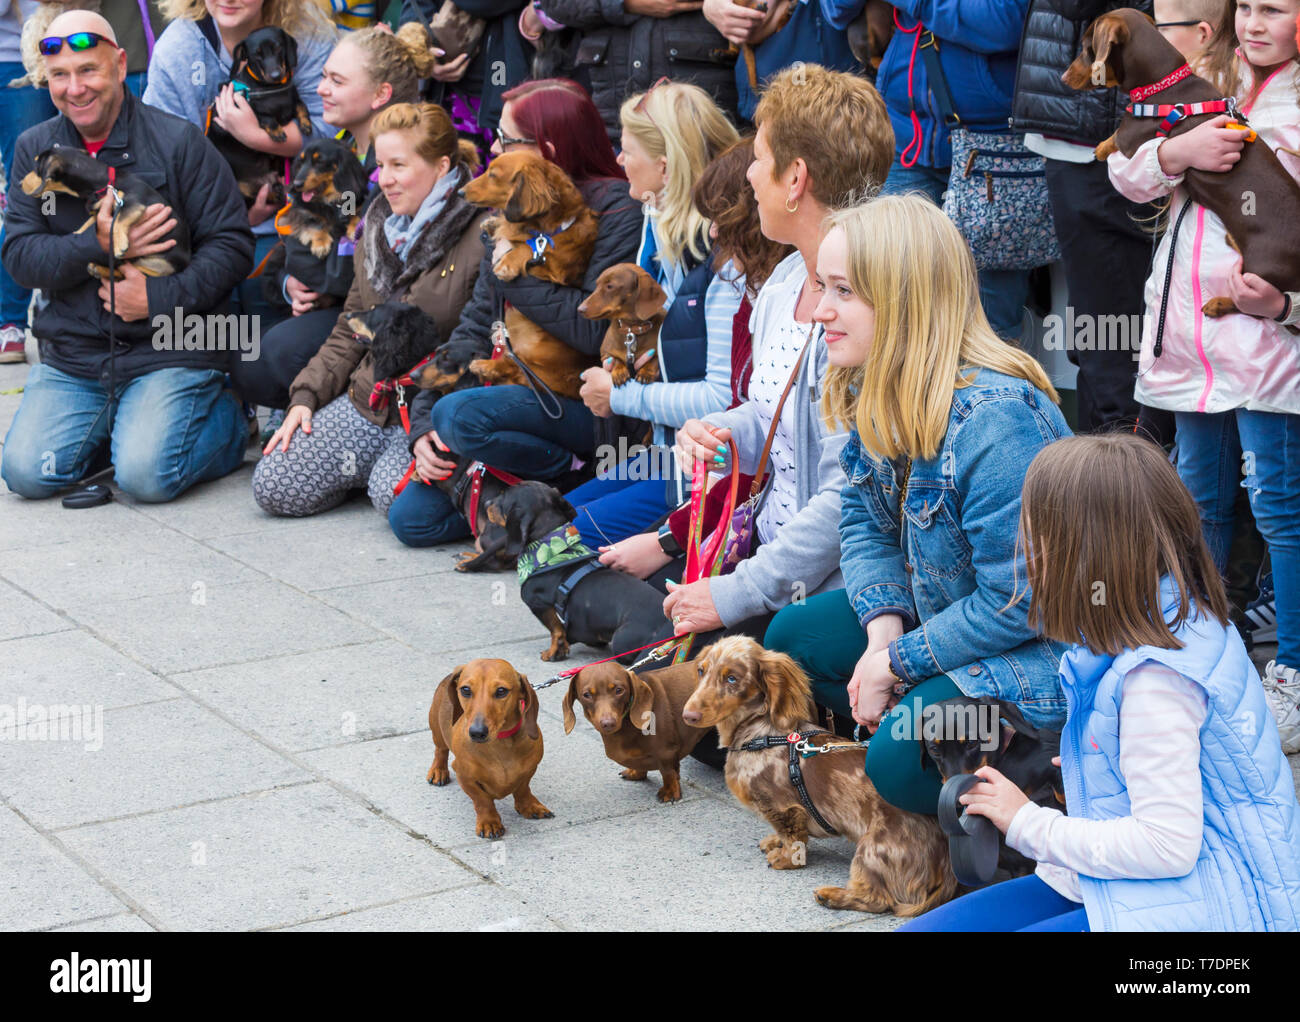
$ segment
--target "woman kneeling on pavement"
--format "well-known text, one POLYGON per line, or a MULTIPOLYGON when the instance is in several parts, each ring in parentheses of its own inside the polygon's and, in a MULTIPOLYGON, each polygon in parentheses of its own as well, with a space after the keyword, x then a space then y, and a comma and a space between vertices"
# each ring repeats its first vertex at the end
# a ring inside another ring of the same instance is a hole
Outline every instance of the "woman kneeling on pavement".
POLYGON ((1066 712, 1057 672, 1064 645, 1038 636, 1028 621, 1028 600, 1009 605, 1026 568, 1016 540, 1025 472, 1039 449, 1070 433, 1044 370, 1032 357, 996 337, 981 307, 974 259, 957 229, 936 206, 917 196, 883 197, 833 216, 817 256, 817 285, 822 297, 814 316, 825 328, 831 366, 821 407, 830 425, 852 429, 839 459, 849 480, 841 495, 840 562, 846 588, 815 596, 778 614, 766 633, 765 646, 791 654, 811 676, 816 701, 873 730, 865 768, 883 798, 908 811, 935 814, 941 781, 919 744, 925 707, 961 695, 1013 702, 1034 726, 1060 729, 1066 712))
POLYGON ((357 340, 346 317, 391 300, 413 302, 436 322, 438 338, 449 336, 470 296, 478 269, 483 211, 470 205, 458 193, 478 166, 473 144, 460 140, 446 112, 434 104, 398 104, 383 111, 374 121, 372 131, 382 194, 371 202, 355 257, 355 275, 349 295, 330 337, 290 386, 290 406, 284 421, 269 442, 253 474, 253 495, 264 511, 285 516, 307 516, 335 507, 355 488, 368 488, 373 506, 386 513, 393 500, 393 489, 411 460, 396 401, 371 402, 376 386, 370 349, 357 340))

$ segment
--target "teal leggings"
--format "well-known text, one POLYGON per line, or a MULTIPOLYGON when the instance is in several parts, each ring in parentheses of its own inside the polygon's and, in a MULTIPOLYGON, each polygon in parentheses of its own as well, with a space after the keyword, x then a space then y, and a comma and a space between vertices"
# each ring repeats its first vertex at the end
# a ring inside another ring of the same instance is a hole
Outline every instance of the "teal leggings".
MULTIPOLYGON (((866 636, 843 589, 807 598, 802 604, 787 606, 776 615, 765 634, 764 647, 789 654, 809 675, 816 701, 845 717, 851 717, 846 685, 867 645, 866 636)), ((864 768, 882 797, 898 808, 935 816, 942 783, 937 769, 906 722, 920 721, 924 706, 963 694, 947 675, 937 675, 915 686, 883 719, 868 748, 864 768)))

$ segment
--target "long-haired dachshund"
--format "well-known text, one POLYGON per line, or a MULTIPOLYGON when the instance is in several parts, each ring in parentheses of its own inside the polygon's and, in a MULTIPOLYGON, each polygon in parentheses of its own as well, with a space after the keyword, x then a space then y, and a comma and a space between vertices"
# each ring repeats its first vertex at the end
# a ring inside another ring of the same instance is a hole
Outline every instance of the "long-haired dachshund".
MULTIPOLYGON (((313 134, 310 117, 298 94, 294 80, 297 63, 297 42, 280 27, 266 26, 255 30, 233 50, 231 76, 227 83, 246 99, 257 118, 258 124, 276 144, 285 140, 287 125, 296 122, 305 141, 313 134)), ((263 185, 270 185, 270 202, 278 207, 285 201, 283 157, 251 149, 224 130, 212 117, 209 109, 206 128, 209 139, 231 166, 247 206, 251 207, 263 185)))
POLYGON ((334 139, 316 139, 309 143, 293 162, 289 207, 277 224, 311 251, 315 259, 325 259, 343 237, 354 237, 368 189, 368 183, 362 166, 348 146, 334 139))
MULTIPOLYGON (((1300 222, 1300 186, 1265 142, 1257 138, 1244 144, 1238 162, 1225 172, 1208 172, 1189 167, 1183 180, 1188 197, 1214 212, 1226 227, 1228 244, 1242 255, 1243 272, 1255 273, 1283 292, 1300 290, 1300 264, 1291 232, 1278 226, 1300 222), (1242 201, 1247 194, 1254 196, 1254 204, 1242 201), (1268 213, 1256 216, 1256 208, 1268 213)), ((1157 108, 1175 104, 1191 104, 1229 99, 1208 81, 1184 70, 1187 60, 1161 34, 1150 17, 1129 7, 1100 15, 1084 33, 1082 51, 1062 75, 1062 81, 1075 90, 1118 86, 1127 93, 1171 80, 1169 84, 1141 98, 1141 104, 1157 108)), ((1114 135, 1096 147, 1099 160, 1117 149, 1131 158, 1142 144, 1156 137, 1162 126, 1172 138, 1221 112, 1190 113, 1170 123, 1162 115, 1137 116, 1130 105, 1114 135)), ((1217 317, 1238 311, 1230 296, 1211 297, 1203 306, 1204 315, 1217 317)), ((1242 119, 1231 102, 1229 112, 1237 120, 1242 119)))
POLYGON ((448 754, 454 754, 450 769, 476 809, 476 834, 483 838, 498 838, 506 832, 494 802, 512 795, 516 812, 528 819, 552 818, 554 814, 531 793, 530 782, 543 756, 543 740, 538 724, 538 697, 526 678, 504 660, 478 658, 457 668, 440 682, 430 706, 428 719, 436 754, 425 780, 440 787, 449 783, 448 754))
POLYGON ((659 770, 663 782, 656 796, 659 802, 675 802, 681 798, 679 764, 706 732, 685 722, 681 713, 696 685, 695 665, 690 662, 636 674, 611 661, 586 666, 573 677, 563 701, 563 720, 566 734, 571 733, 577 721, 572 704, 578 702, 586 719, 595 727, 603 740, 606 757, 626 768, 619 775, 630 781, 644 780, 648 770, 659 770))
MULTIPOLYGON (((89 217, 74 233, 79 234, 93 228, 101 203, 113 201, 108 191, 110 179, 108 166, 83 151, 67 147, 53 146, 37 155, 33 169, 21 181, 22 190, 31 197, 49 192, 67 194, 84 200, 89 217)), ((141 179, 127 172, 114 175, 113 187, 124 202, 117 215, 112 237, 115 259, 120 261, 129 247, 129 231, 137 224, 150 204, 169 205, 164 197, 141 179)), ((167 235, 178 243, 165 252, 129 260, 142 274, 151 277, 172 275, 188 266, 191 257, 189 228, 183 217, 177 215, 175 228, 167 235)), ((88 265, 88 273, 102 280, 108 278, 107 255, 88 265)), ((117 268, 116 279, 123 279, 122 270, 117 268)))
MULTIPOLYGON (((728 748, 725 772, 728 788, 746 806, 769 822, 775 832, 758 842, 771 867, 780 869, 801 868, 809 835, 823 837, 830 833, 812 817, 791 780, 788 743, 751 751, 740 748, 753 740, 818 731, 809 680, 788 655, 767 651, 749 637, 731 635, 706 648, 696 661, 698 683, 682 714, 687 723, 700 728, 717 726, 719 745, 728 748)), ((915 917, 952 898, 958 887, 949 864, 947 840, 935 819, 906 812, 884 801, 864 773, 862 755, 848 751, 823 753, 802 760, 801 771, 811 803, 832 828, 857 842, 846 888, 823 887, 814 892, 818 902, 829 907, 915 917)))
POLYGON ((639 371, 634 368, 638 357, 656 346, 660 327, 665 317, 666 294, 656 281, 641 267, 634 263, 622 263, 604 269, 596 283, 595 290, 578 307, 579 313, 589 320, 610 319, 611 323, 600 348, 601 361, 613 359, 610 371, 614 386, 621 386, 634 376, 638 381, 648 383, 659 379, 658 361, 652 358, 639 371))
MULTIPOLYGON (((495 158, 484 173, 463 187, 462 194, 471 203, 500 211, 483 224, 493 242, 508 240, 512 247, 492 265, 499 280, 510 281, 525 273, 554 283, 575 286, 583 280, 599 232, 595 214, 587 207, 579 190, 558 166, 531 152, 510 152, 495 158)), ((590 358, 536 326, 512 306, 506 309, 504 322, 513 352, 555 393, 577 400, 581 386, 580 373, 591 365, 590 358)), ((469 368, 485 382, 526 384, 526 377, 512 359, 501 357, 475 360, 469 368)))

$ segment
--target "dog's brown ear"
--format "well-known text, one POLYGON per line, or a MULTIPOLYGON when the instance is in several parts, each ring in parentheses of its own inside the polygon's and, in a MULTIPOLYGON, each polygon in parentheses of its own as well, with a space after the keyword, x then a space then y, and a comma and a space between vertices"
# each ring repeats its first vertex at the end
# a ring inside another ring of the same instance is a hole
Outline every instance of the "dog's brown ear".
POLYGON ((805 674, 789 655, 763 649, 758 659, 766 687, 770 715, 779 728, 792 731, 805 721, 811 719, 813 712, 810 688, 805 674))
POLYGON ((518 675, 525 704, 523 708, 523 728, 526 735, 531 739, 536 740, 539 736, 538 720, 539 704, 537 695, 531 686, 527 677, 521 673, 518 675))
POLYGON ((556 200, 555 194, 540 168, 526 164, 517 175, 511 194, 503 212, 506 219, 512 222, 518 222, 540 216, 550 209, 556 200))
POLYGON ((636 319, 647 320, 663 312, 666 295, 660 286, 649 274, 643 271, 638 273, 639 283, 638 292, 635 300, 634 309, 636 319))
POLYGON ((460 665, 440 682, 439 688, 447 690, 440 714, 439 722, 444 734, 449 735, 452 728, 463 712, 459 699, 458 687, 460 678, 465 665, 460 665))
POLYGON ((566 693, 562 701, 564 730, 566 734, 570 734, 576 725, 576 718, 573 708, 573 704, 577 698, 577 687, 579 675, 575 674, 571 679, 566 693))
POLYGON ((1104 65, 1106 70, 1106 85, 1116 84, 1121 75, 1118 63, 1118 53, 1113 61, 1111 51, 1115 46, 1122 46, 1128 42, 1130 37, 1129 29, 1123 18, 1112 14, 1106 14, 1097 19, 1092 29, 1091 38, 1094 53, 1092 63, 1094 68, 1099 64, 1104 65), (1111 82, 1112 76, 1117 81, 1111 82))
POLYGON ((654 691, 643 676, 627 671, 630 688, 629 718, 634 728, 652 735, 657 733, 657 722, 653 711, 654 703, 654 691))

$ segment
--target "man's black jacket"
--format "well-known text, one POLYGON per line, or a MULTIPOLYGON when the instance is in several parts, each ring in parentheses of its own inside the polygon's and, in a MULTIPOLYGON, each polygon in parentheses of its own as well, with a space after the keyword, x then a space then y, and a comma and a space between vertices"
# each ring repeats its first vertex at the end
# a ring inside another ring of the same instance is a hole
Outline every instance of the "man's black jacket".
MULTIPOLYGON (((230 292, 252 269, 254 241, 231 168, 194 124, 142 103, 127 92, 121 111, 97 159, 140 178, 159 192, 190 229, 192 260, 186 269, 174 275, 147 279, 149 318, 127 323, 118 318, 114 326, 118 347, 115 369, 119 383, 164 367, 225 369, 230 355, 225 351, 154 350, 152 318, 161 314, 170 317, 177 306, 187 314, 225 313, 230 292)), ((83 201, 68 194, 48 193, 54 212, 45 216, 42 196, 28 196, 16 184, 33 168, 36 155, 53 145, 85 149, 76 127, 61 114, 25 130, 17 139, 1 257, 10 276, 22 286, 42 289, 45 302, 35 315, 33 331, 41 343, 41 359, 66 373, 85 378, 107 378, 109 315, 99 296, 100 282, 87 272, 87 263, 106 261, 93 226, 80 235, 72 234, 88 217, 83 201)))
POLYGON ((1128 98, 1114 89, 1075 91, 1063 84, 1059 77, 1080 52, 1084 31, 1098 15, 1129 6, 1150 15, 1153 0, 1031 0, 1020 47, 1011 125, 1016 131, 1036 133, 1094 146, 1114 133, 1128 98))

